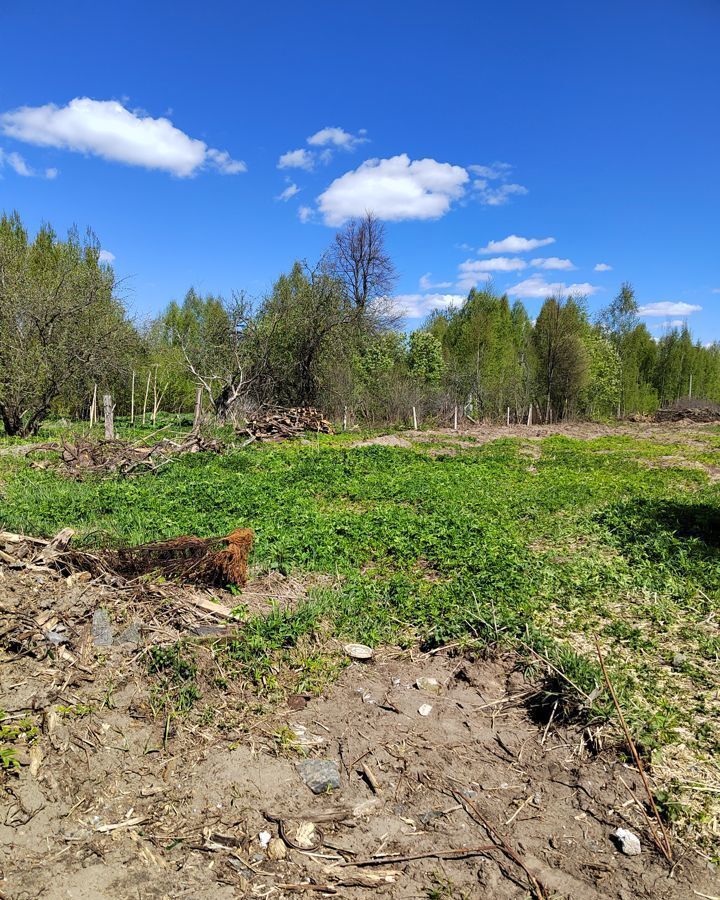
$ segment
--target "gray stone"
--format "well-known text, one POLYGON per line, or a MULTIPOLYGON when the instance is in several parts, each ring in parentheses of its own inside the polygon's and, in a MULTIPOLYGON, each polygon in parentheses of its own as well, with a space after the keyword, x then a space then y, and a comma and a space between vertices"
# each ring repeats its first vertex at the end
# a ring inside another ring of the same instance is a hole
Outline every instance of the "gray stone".
POLYGON ((622 828, 618 828, 612 835, 622 853, 629 856, 639 855, 641 852, 641 845, 638 836, 626 829, 622 828))
POLYGON ((297 763, 296 767, 300 776, 307 786, 316 794, 326 793, 331 790, 336 790, 340 788, 340 775, 337 763, 333 760, 309 759, 297 763))
POLYGON ((113 630, 108 613, 104 609, 100 608, 93 613, 92 628, 93 642, 96 647, 110 647, 113 643, 113 630))
POLYGON ((141 633, 139 623, 130 623, 118 637, 118 643, 122 644, 125 643, 139 644, 141 639, 141 633))

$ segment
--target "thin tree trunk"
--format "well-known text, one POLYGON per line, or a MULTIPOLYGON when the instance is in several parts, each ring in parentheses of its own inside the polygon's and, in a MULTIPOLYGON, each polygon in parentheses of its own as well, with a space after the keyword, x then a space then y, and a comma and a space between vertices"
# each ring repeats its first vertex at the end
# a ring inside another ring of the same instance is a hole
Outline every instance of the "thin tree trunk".
POLYGON ((110 394, 105 394, 103 397, 104 411, 104 436, 106 440, 112 440, 114 437, 114 408, 112 402, 112 398, 110 394))

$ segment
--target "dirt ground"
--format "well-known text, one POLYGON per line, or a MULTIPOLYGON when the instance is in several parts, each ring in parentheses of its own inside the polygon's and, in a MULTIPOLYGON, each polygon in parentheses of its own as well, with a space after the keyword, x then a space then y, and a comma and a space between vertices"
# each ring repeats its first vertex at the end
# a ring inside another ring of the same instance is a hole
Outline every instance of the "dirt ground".
MULTIPOLYGON (((249 695, 239 687, 214 697, 212 715, 171 720, 153 713, 143 646, 199 627, 196 600, 162 597, 135 637, 101 648, 92 641, 91 620, 96 608, 108 609, 116 635, 143 616, 139 603, 119 589, 0 567, 0 702, 6 726, 22 721, 38 726, 35 742, 17 744, 20 768, 0 775, 0 896, 9 900, 89 900, 322 896, 408 898, 521 898, 534 895, 530 875, 548 898, 714 898, 720 891, 718 875, 703 858, 676 845, 677 862, 672 872, 652 846, 642 812, 628 793, 639 781, 608 739, 574 726, 549 724, 536 689, 522 674, 514 657, 488 659, 454 656, 451 648, 434 654, 381 652, 369 663, 353 662, 323 697, 294 696, 272 711, 251 711, 249 695), (340 788, 315 795, 302 779, 297 764, 314 759, 331 761, 339 776, 340 788), (641 838, 641 855, 623 856, 610 836, 617 827, 629 828, 641 838), (64 642, 53 650, 38 627, 64 634, 64 642)), ((304 590, 300 584, 273 574, 250 584, 247 598, 254 611, 262 609, 262 594, 293 603, 304 590)), ((207 613, 206 636, 218 619, 207 613)))

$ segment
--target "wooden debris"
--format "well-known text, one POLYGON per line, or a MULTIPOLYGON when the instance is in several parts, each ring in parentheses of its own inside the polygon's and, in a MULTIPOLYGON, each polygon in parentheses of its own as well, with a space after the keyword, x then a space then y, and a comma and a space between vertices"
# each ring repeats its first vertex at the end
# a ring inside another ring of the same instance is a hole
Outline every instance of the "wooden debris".
MULTIPOLYGON (((144 446, 118 439, 107 439, 95 441, 83 436, 76 436, 73 441, 52 442, 35 445, 25 453, 26 458, 40 452, 57 454, 61 471, 71 477, 79 480, 90 474, 115 474, 127 476, 156 471, 159 467, 184 454, 202 452, 223 452, 224 443, 216 439, 206 439, 196 432, 192 432, 179 443, 166 438, 150 446, 144 446)), ((47 468, 49 463, 45 460, 32 462, 37 468, 47 468)))
POLYGON ((280 441, 290 438, 299 437, 309 432, 333 434, 332 424, 324 418, 318 410, 312 407, 301 407, 281 410, 277 409, 269 412, 261 418, 251 420, 247 422, 246 426, 237 432, 240 437, 246 437, 251 440, 266 441, 280 441))

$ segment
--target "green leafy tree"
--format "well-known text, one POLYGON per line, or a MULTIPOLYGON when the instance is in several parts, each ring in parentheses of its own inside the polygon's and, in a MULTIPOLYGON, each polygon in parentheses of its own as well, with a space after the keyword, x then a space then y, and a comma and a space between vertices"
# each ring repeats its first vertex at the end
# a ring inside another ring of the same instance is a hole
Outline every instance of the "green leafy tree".
POLYGON ((94 381, 106 385, 120 373, 127 371, 131 353, 137 348, 137 337, 115 292, 116 283, 112 268, 99 260, 99 244, 91 232, 82 240, 74 230, 61 241, 49 226, 43 226, 31 241, 18 214, 0 218, 0 414, 6 433, 10 435, 33 435, 64 396, 83 394, 94 381))

